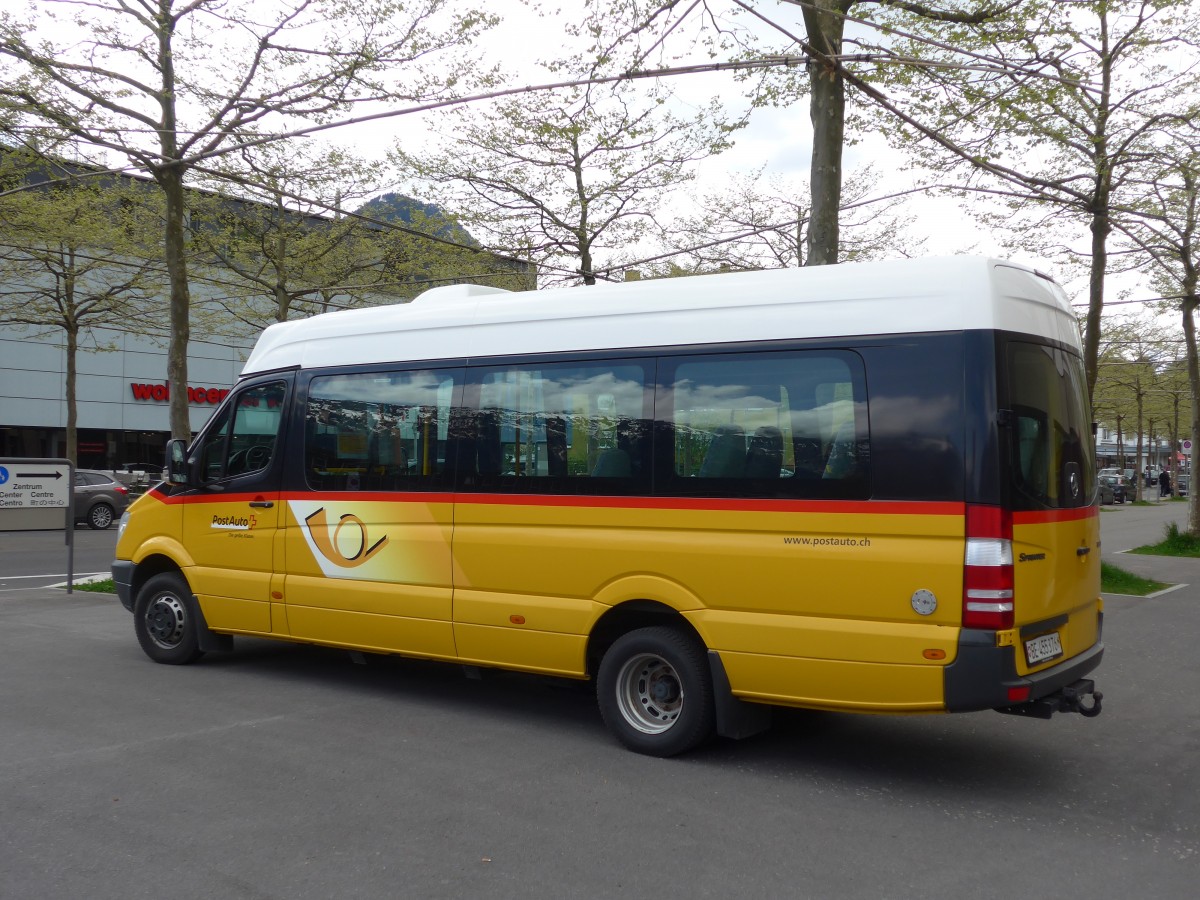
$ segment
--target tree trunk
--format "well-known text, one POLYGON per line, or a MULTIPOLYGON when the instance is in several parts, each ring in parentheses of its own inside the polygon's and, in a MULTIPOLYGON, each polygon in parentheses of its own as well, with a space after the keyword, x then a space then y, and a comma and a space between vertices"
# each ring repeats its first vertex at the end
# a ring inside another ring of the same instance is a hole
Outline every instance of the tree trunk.
POLYGON ((1098 373, 1098 352, 1101 334, 1101 318, 1104 302, 1104 281, 1107 265, 1107 241, 1112 229, 1110 210, 1112 175, 1112 161, 1108 152, 1108 136, 1114 57, 1110 44, 1108 10, 1099 13, 1100 39, 1100 92, 1096 99, 1092 155, 1094 187, 1092 194, 1090 231, 1092 236, 1088 308, 1083 336, 1083 350, 1089 402, 1092 401, 1098 373))
POLYGON ((1139 384, 1136 396, 1136 426, 1137 430, 1136 437, 1136 483, 1135 500, 1144 500, 1144 489, 1146 485, 1145 472, 1143 472, 1143 403, 1144 397, 1139 384))
MULTIPOLYGON (((1194 311, 1200 303, 1200 296, 1196 293, 1194 283, 1182 303, 1182 322, 1185 339, 1188 379, 1190 388, 1192 459, 1195 460, 1200 441, 1200 363, 1198 359, 1194 315, 1194 311)), ((1195 468, 1194 461, 1191 470, 1193 477, 1193 483, 1189 484, 1188 505, 1188 532, 1194 536, 1200 537, 1200 495, 1194 482, 1195 468)))
MULTIPOLYGON (((809 60, 807 68, 810 85, 810 118, 813 129, 813 145, 810 172, 811 208, 807 239, 807 257, 805 265, 825 265, 837 263, 839 254, 839 220, 842 179, 842 159, 845 124, 845 85, 834 61, 817 58, 809 60)), ((818 54, 832 57, 841 53, 846 4, 835 0, 819 0, 802 8, 809 42, 818 54)))
POLYGON ((288 273, 287 268, 287 238, 285 234, 286 211, 284 207, 282 194, 276 194, 275 212, 277 233, 275 243, 275 264, 276 278, 274 288, 275 297, 277 306, 276 317, 276 322, 287 322, 290 310, 291 299, 287 290, 288 273))
POLYGON ((597 284, 593 267, 594 262, 591 252, 591 241, 589 235, 589 201, 584 180, 583 160, 580 149, 578 136, 574 135, 571 139, 576 196, 579 202, 579 223, 576 233, 577 247, 580 260, 580 269, 585 285, 591 286, 597 284))
POLYGON ((77 376, 78 327, 72 323, 65 329, 66 337, 66 375, 65 392, 67 411, 66 434, 66 457, 78 468, 77 403, 76 392, 77 376))
POLYGON ((1090 227, 1092 235, 1089 280, 1089 297, 1083 337, 1084 362, 1089 402, 1093 399, 1098 372, 1098 356, 1102 325, 1101 321, 1104 303, 1104 281, 1107 268, 1107 240, 1111 231, 1111 224, 1108 214, 1108 190, 1097 190, 1097 204, 1103 203, 1104 212, 1094 211, 1090 227))
POLYGON ((176 93, 172 47, 175 22, 169 1, 160 0, 157 19, 158 63, 161 75, 161 91, 159 95, 162 122, 160 145, 164 164, 154 169, 154 177, 163 190, 165 203, 164 253, 170 288, 169 305, 170 336, 168 348, 167 373, 169 388, 171 438, 191 440, 191 429, 187 393, 187 351, 190 338, 190 300, 185 249, 185 219, 184 166, 171 163, 180 158, 177 142, 176 93))
POLYGON ((157 173, 158 180, 163 189, 165 198, 165 258, 170 288, 169 304, 170 336, 168 348, 167 374, 169 385, 171 438, 191 440, 191 429, 187 393, 187 354, 190 337, 190 298, 186 263, 184 226, 185 202, 182 170, 177 167, 167 167, 157 173))

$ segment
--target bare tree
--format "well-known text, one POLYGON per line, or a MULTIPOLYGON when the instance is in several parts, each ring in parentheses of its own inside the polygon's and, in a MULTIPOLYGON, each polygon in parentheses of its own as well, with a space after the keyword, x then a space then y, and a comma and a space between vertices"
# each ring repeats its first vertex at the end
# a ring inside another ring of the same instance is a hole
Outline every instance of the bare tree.
MULTIPOLYGON (((1200 109, 1195 109, 1174 128, 1159 135, 1152 165, 1147 165, 1139 182, 1138 215, 1124 217, 1123 229, 1129 240, 1147 256, 1153 285, 1180 316, 1185 341, 1187 378, 1190 391, 1191 438, 1193 447, 1200 446, 1200 355, 1197 344, 1195 313, 1200 304, 1200 129, 1196 124, 1200 117, 1200 109)), ((1200 495, 1193 489, 1189 494, 1189 531, 1200 538, 1200 495)))
POLYGON ((727 124, 714 104, 685 119, 672 113, 662 90, 638 99, 626 83, 611 89, 594 87, 528 95, 501 102, 484 113, 450 115, 442 130, 444 150, 429 155, 396 150, 394 162, 417 183, 438 184, 442 201, 491 248, 547 265, 549 281, 582 279, 584 284, 595 284, 598 270, 620 268, 616 253, 648 235, 665 197, 694 178, 693 163, 729 147, 730 132, 738 126, 727 124))
POLYGON ((466 43, 494 19, 471 10, 448 14, 445 0, 285 0, 263 4, 254 0, 99 0, 81 4, 60 0, 27 4, 22 17, 13 12, 0 13, 0 54, 10 65, 0 85, 0 103, 15 111, 4 118, 4 131, 35 147, 70 141, 98 149, 149 173, 164 197, 164 252, 170 287, 170 339, 168 355, 172 436, 188 437, 190 430, 185 386, 190 307, 186 245, 186 181, 194 164, 224 150, 250 129, 270 130, 296 116, 316 120, 333 115, 360 101, 395 97, 422 98, 446 94, 464 70, 451 66, 442 79, 425 73, 422 62, 466 43))
POLYGON ((890 51, 899 56, 920 54, 924 61, 905 88, 908 104, 895 104, 888 114, 909 120, 890 132, 904 148, 913 150, 947 182, 1006 200, 1013 243, 1025 250, 1079 262, 1086 272, 1089 301, 1084 330, 1084 360, 1090 394, 1094 393, 1106 279, 1113 267, 1108 247, 1123 190, 1146 162, 1146 137, 1181 113, 1178 100, 1197 88, 1192 70, 1198 58, 1186 42, 1200 24, 1194 4, 1180 0, 1102 0, 1067 3, 1038 0, 1022 4, 1020 24, 993 19, 961 30, 953 47, 936 47, 925 33, 895 42, 890 51), (973 53, 978 66, 961 66, 966 52, 973 53))
MULTIPOLYGON (((781 178, 764 178, 762 170, 734 180, 726 189, 698 198, 699 213, 683 217, 678 224, 668 229, 666 241, 681 250, 670 261, 682 271, 705 271, 795 267, 805 265, 811 219, 807 184, 790 182, 781 178)), ((925 241, 913 235, 903 216, 902 197, 880 195, 878 174, 869 166, 854 173, 846 181, 840 218, 839 262, 914 255, 925 241)))
POLYGON ((204 167, 202 184, 213 189, 193 197, 189 232, 192 252, 205 267, 215 266, 212 277, 228 286, 219 306, 226 312, 257 330, 272 321, 286 321, 294 310, 310 313, 335 305, 360 305, 370 293, 386 291, 387 280, 377 233, 357 218, 338 214, 343 203, 355 204, 375 188, 382 168, 339 149, 312 149, 304 142, 282 141, 264 146, 245 147, 223 158, 217 167, 204 167))
POLYGON ((161 218, 150 186, 115 177, 103 182, 44 184, 45 180, 65 171, 27 154, 9 152, 0 157, 0 186, 33 185, 33 189, 0 195, 0 324, 27 327, 37 332, 61 331, 65 342, 66 457, 77 463, 77 358, 81 343, 94 327, 114 327, 134 317, 149 324, 160 284, 158 266, 148 261, 161 218))
MULTIPOLYGON (((848 117, 848 87, 872 104, 884 96, 868 83, 874 78, 891 76, 877 70, 877 60, 887 57, 895 19, 955 31, 966 25, 1000 20, 1019 3, 1009 0, 980 0, 976 2, 909 2, 905 0, 781 0, 798 8, 798 19, 780 19, 774 6, 754 0, 731 0, 734 9, 752 18, 755 29, 735 29, 724 9, 710 0, 630 2, 613 9, 612 3, 589 0, 591 12, 580 31, 594 36, 593 49, 598 69, 637 68, 653 55, 669 53, 669 38, 684 31, 684 21, 698 22, 707 39, 701 38, 709 55, 740 45, 752 59, 789 57, 806 61, 802 67, 789 69, 788 82, 769 81, 756 93, 754 104, 787 104, 806 93, 813 138, 809 183, 810 189, 806 265, 834 264, 839 258, 844 150, 848 117), (886 11, 886 30, 861 29, 848 42, 845 28, 854 16, 877 16, 886 11), (866 74, 853 74, 851 65, 864 65, 866 74), (846 54, 845 44, 851 43, 856 53, 846 54)), ((902 67, 917 61, 895 59, 902 67)))
POLYGON ((1142 499, 1143 474, 1146 464, 1153 462, 1145 439, 1153 436, 1154 423, 1167 423, 1169 430, 1172 419, 1172 405, 1169 401, 1169 385, 1174 384, 1178 369, 1172 365, 1174 357, 1169 331, 1161 325, 1142 318, 1109 323, 1106 329, 1106 343, 1100 356, 1094 404, 1098 420, 1114 422, 1119 418, 1122 425, 1133 427, 1135 438, 1135 470, 1138 474, 1136 499, 1142 499))

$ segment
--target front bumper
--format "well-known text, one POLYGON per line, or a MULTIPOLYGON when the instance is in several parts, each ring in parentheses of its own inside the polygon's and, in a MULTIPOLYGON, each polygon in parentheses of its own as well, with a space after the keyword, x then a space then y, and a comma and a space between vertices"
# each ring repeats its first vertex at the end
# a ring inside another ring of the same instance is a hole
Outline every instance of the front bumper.
POLYGON ((128 611, 133 612, 132 582, 135 568, 133 561, 121 560, 114 560, 111 566, 116 593, 121 603, 128 611))

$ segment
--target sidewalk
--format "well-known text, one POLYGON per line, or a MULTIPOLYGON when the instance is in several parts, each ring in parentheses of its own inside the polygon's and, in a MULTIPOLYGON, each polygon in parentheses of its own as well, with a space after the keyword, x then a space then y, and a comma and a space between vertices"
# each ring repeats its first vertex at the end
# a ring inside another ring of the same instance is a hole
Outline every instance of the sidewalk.
POLYGON ((1195 587, 1196 596, 1200 598, 1200 558, 1186 558, 1142 555, 1126 552, 1136 547, 1157 543, 1164 538, 1167 525, 1174 522, 1182 530, 1187 526, 1188 504, 1169 500, 1158 500, 1156 490, 1148 506, 1121 505, 1101 507, 1102 558, 1104 562, 1116 566, 1140 576, 1173 584, 1184 584, 1195 587))
MULTIPOLYGON (((1125 552, 1101 555, 1104 561, 1139 576, 1171 584, 1183 584, 1194 599, 1200 599, 1200 558, 1190 558, 1144 555, 1125 552)), ((1154 543, 1152 539, 1145 543, 1154 543)))

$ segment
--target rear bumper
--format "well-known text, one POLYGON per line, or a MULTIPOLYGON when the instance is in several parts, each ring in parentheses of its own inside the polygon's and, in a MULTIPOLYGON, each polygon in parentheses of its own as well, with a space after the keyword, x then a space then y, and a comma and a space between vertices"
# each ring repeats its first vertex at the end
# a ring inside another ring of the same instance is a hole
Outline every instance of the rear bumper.
POLYGON ((1035 700, 1051 694, 1081 679, 1100 665, 1105 647, 1100 639, 1089 649, 1048 669, 1022 676, 1016 673, 1013 647, 996 647, 995 632, 964 629, 960 635, 957 660, 944 669, 945 708, 951 712, 970 711, 1006 707, 1014 704, 1009 690, 1029 687, 1028 700, 1035 700))

